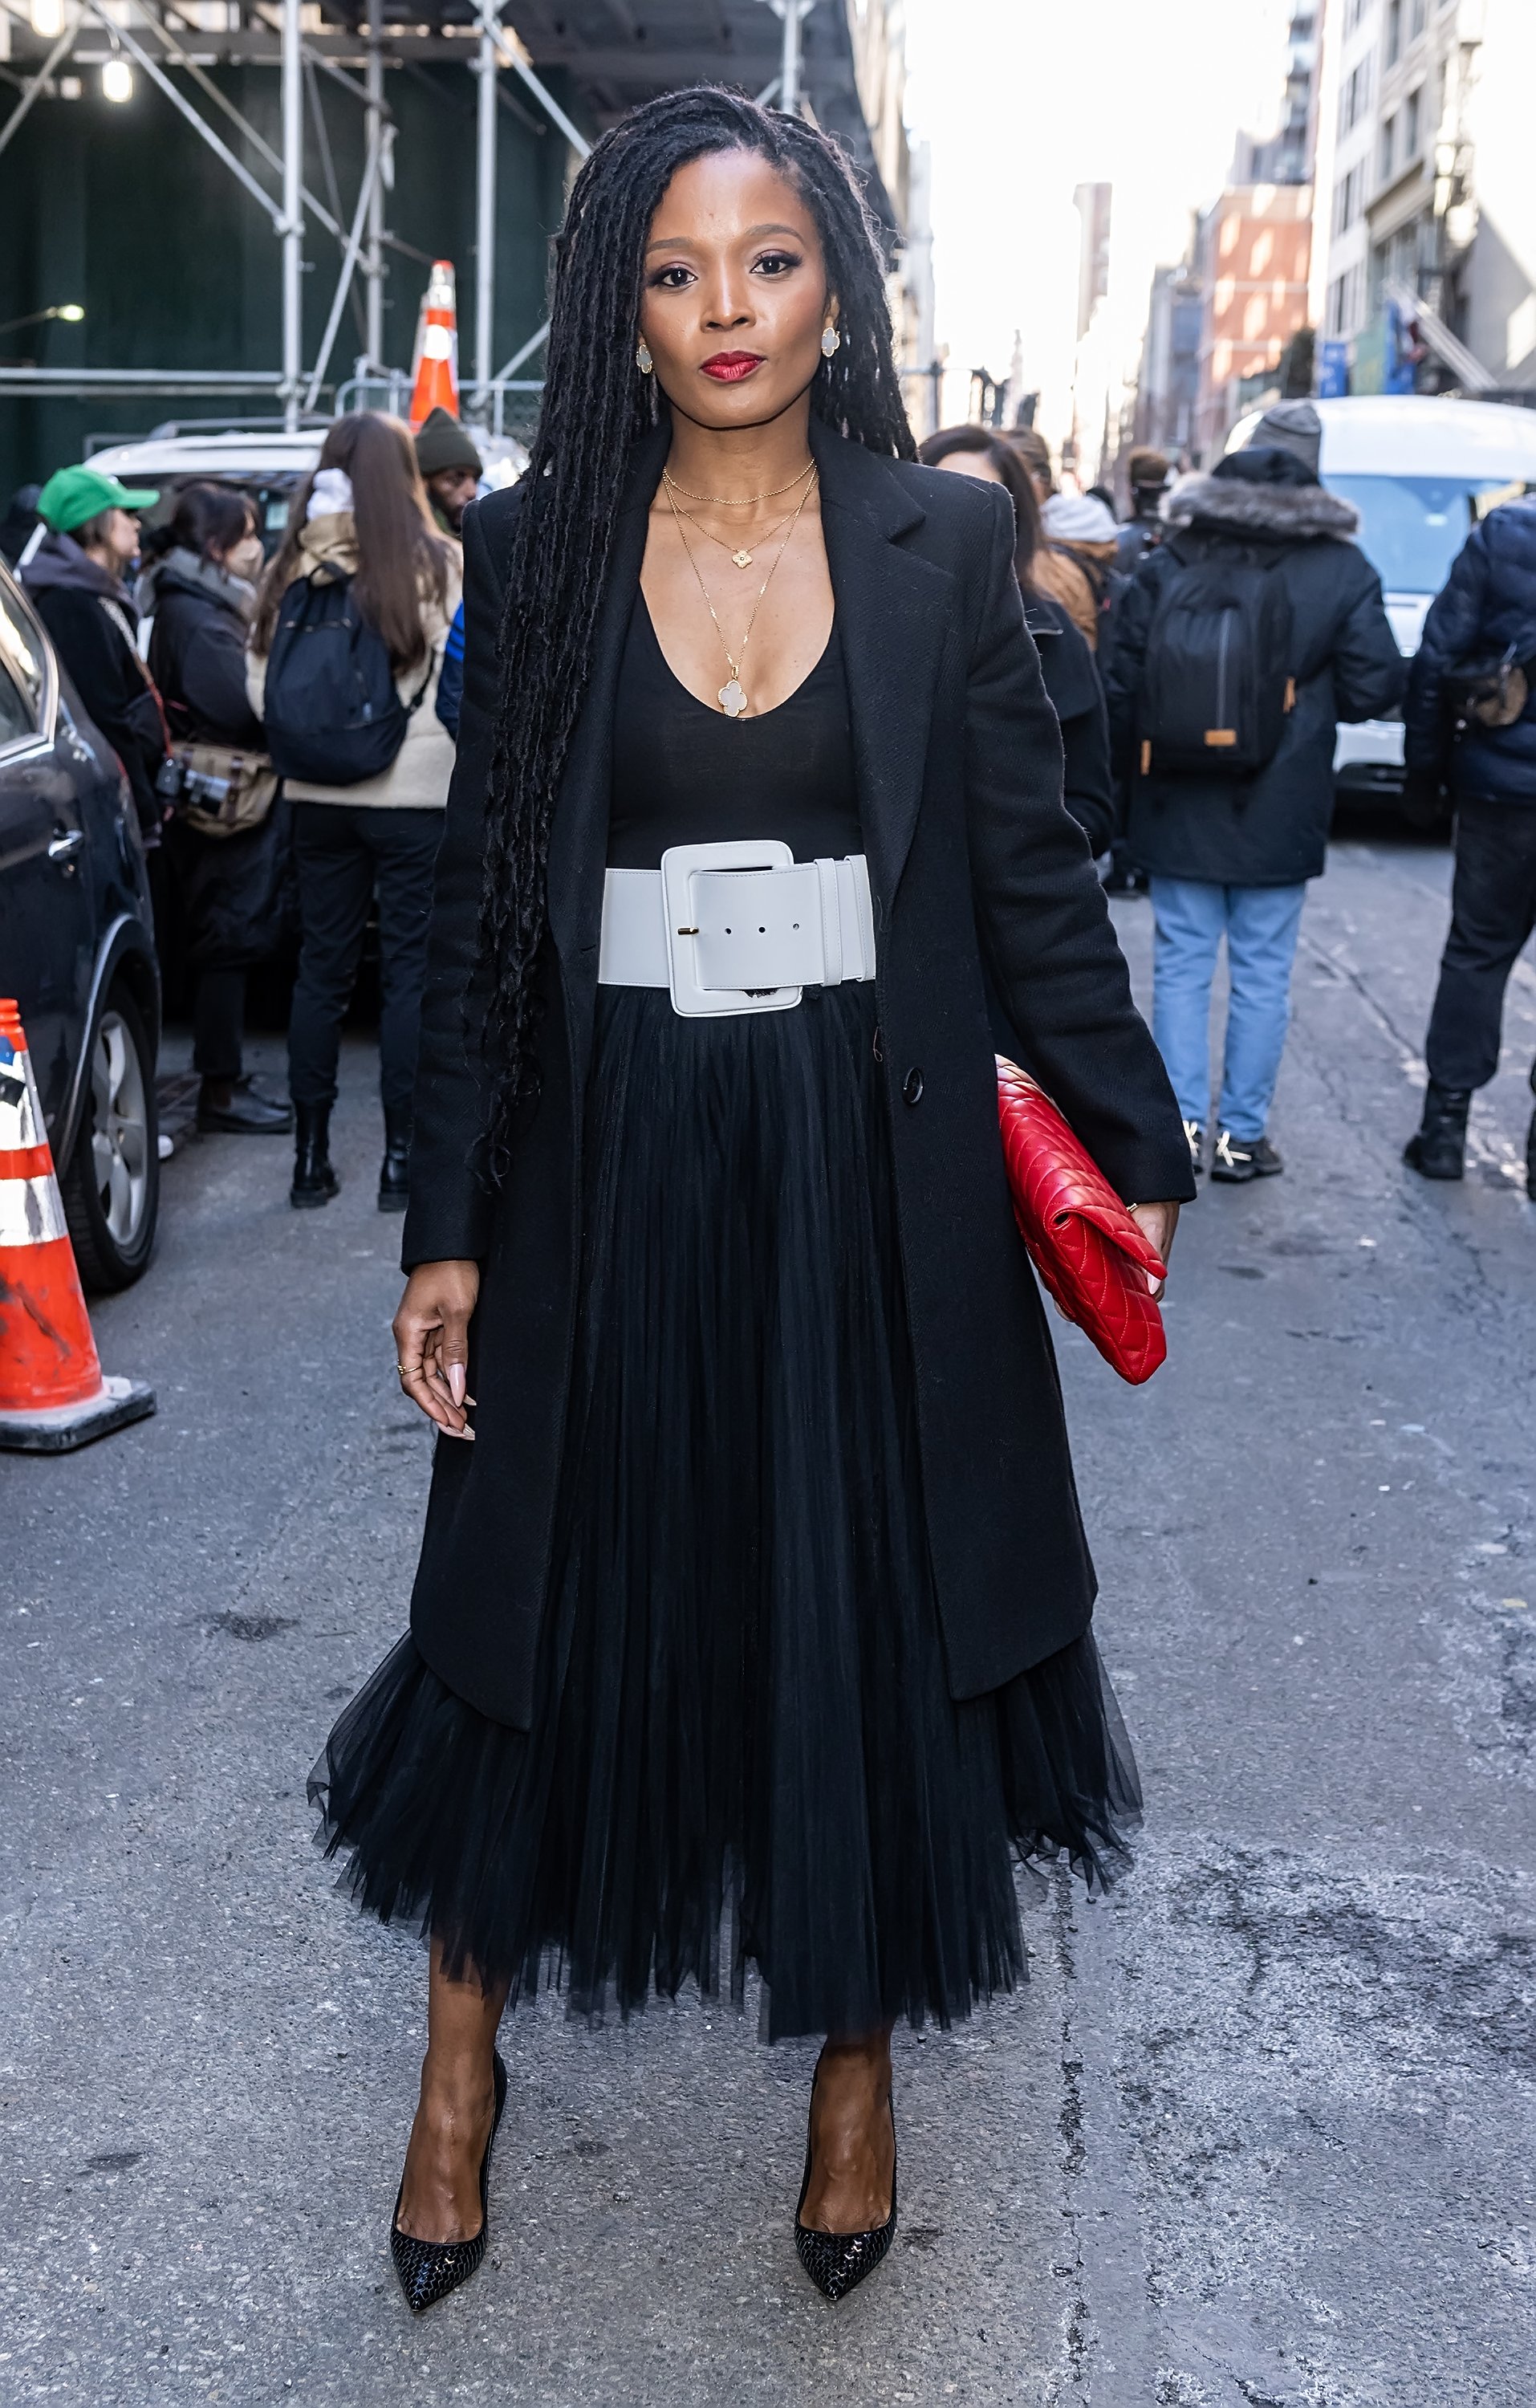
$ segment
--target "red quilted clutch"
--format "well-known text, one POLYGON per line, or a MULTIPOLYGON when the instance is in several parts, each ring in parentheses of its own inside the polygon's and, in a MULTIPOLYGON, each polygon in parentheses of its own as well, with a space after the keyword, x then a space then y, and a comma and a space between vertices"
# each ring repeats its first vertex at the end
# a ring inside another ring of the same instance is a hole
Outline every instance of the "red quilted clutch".
POLYGON ((998 1056, 999 1118, 1006 1167, 1015 1217, 1036 1269, 1067 1318, 1083 1328, 1113 1369, 1131 1384, 1148 1380, 1166 1357, 1166 1340, 1160 1312, 1146 1283, 1149 1273, 1161 1282, 1166 1266, 1047 1095, 1018 1065, 998 1056))

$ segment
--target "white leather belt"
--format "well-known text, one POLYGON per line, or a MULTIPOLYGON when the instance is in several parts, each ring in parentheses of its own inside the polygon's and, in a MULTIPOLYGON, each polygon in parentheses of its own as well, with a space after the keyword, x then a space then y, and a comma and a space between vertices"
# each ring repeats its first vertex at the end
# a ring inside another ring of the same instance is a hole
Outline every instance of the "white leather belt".
POLYGON ((657 871, 609 868, 606 872, 597 979, 601 984, 669 989, 674 1010, 684 1017, 789 1009, 800 1003, 803 987, 869 980, 875 976, 874 921, 866 856, 797 864, 787 843, 771 840, 703 843, 669 848, 657 871))

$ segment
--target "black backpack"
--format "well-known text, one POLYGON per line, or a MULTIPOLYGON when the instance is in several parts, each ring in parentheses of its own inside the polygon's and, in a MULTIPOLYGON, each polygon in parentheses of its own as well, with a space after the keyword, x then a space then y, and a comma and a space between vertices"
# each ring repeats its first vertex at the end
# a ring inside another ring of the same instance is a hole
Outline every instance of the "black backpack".
POLYGON ((1267 766, 1279 747, 1286 715, 1295 703, 1292 614, 1285 584, 1275 572, 1283 555, 1274 550, 1186 560, 1174 540, 1162 547, 1166 562, 1145 653, 1139 695, 1140 768, 1142 777, 1173 770, 1228 778, 1252 774, 1267 766))
POLYGON ((389 768, 403 746, 410 716, 431 676, 409 707, 398 696, 387 646, 358 610, 350 576, 331 571, 291 582, 282 595, 267 662, 263 711, 271 763, 280 775, 310 783, 344 787, 380 776, 389 768))

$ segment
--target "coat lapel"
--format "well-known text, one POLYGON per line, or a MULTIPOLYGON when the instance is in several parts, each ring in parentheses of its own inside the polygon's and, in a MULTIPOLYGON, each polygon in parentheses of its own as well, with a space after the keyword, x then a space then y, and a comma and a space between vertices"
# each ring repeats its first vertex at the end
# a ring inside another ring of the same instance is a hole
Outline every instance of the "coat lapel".
POLYGON ((949 573, 903 548, 898 539, 923 523, 923 508, 892 464, 812 420, 811 438, 822 483, 823 526, 847 677, 861 820, 878 908, 889 911, 906 861, 921 800, 936 681, 950 624, 954 580, 949 573))

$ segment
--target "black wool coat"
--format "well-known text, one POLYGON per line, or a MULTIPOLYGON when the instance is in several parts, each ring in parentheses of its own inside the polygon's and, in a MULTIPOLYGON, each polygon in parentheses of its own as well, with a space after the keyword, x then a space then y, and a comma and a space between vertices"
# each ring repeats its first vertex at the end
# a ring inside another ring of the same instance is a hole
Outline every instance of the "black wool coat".
POLYGON ((1386 617, 1378 575, 1351 538, 1358 514, 1319 484, 1256 481, 1238 472, 1276 454, 1237 453, 1220 463, 1224 475, 1184 477, 1168 496, 1166 540, 1150 552, 1116 606, 1112 641, 1100 655, 1117 769, 1129 784, 1128 838, 1136 864, 1154 875, 1237 885, 1292 885, 1322 874, 1333 809, 1333 763, 1337 723, 1385 717, 1403 692, 1407 669, 1386 617), (1293 655, 1279 673, 1296 677, 1297 698, 1273 758, 1256 774, 1236 778, 1158 768, 1140 775, 1138 706, 1145 654, 1164 580, 1180 563, 1263 551, 1279 552, 1274 572, 1285 583, 1292 612, 1293 655))
MULTIPOLYGON (((813 423, 826 550, 846 665, 859 797, 878 928, 878 998, 919 1411, 925 1500, 951 1686, 957 1698, 995 1689, 1084 1630, 1095 1584, 1077 1505, 1055 1368, 1039 1292, 1013 1224, 998 1140, 989 982, 1033 1068, 1125 1199, 1188 1198, 1194 1189, 1177 1107, 1130 986, 1082 831, 1062 807, 1062 751, 1014 582, 1012 518, 1004 494, 982 482, 878 457, 813 423)), ((495 652, 509 533, 528 489, 488 497, 466 515, 466 677, 463 718, 434 903, 403 1260, 479 1258, 483 1279, 470 1339, 477 1442, 439 1440, 411 1619, 417 1647, 449 1685, 495 1720, 526 1727, 546 1587, 577 1322, 584 1098, 594 1025, 615 688, 667 437, 642 442, 612 546, 591 674, 553 819, 538 1103, 520 1125, 507 1178, 494 1190, 483 1178, 485 1096, 472 1004, 485 799, 495 705, 495 652)))

